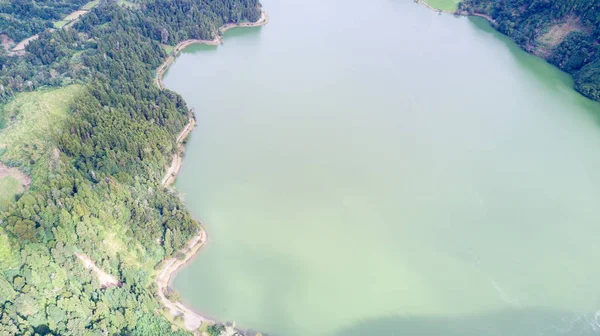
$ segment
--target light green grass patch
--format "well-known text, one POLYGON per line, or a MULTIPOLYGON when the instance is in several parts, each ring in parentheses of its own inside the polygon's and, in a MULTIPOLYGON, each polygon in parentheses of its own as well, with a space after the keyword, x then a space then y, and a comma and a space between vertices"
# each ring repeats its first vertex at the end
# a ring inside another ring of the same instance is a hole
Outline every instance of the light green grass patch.
POLYGON ((458 10, 458 4, 459 4, 461 0, 423 0, 432 7, 446 12, 454 12, 458 10))
POLYGON ((175 47, 173 46, 162 44, 161 45, 167 54, 169 54, 169 55, 174 51, 175 47))
POLYGON ((7 205, 13 201, 15 196, 19 194, 24 190, 19 180, 11 176, 7 176, 0 179, 0 210, 4 210, 7 205))
POLYGON ((139 5, 135 3, 127 1, 128 0, 119 0, 117 3, 122 6, 130 8, 135 9, 139 8, 139 5))
POLYGON ((90 10, 97 6, 99 4, 100 0, 94 0, 89 2, 83 6, 82 7, 81 9, 84 10, 90 10))
POLYGON ((80 85, 71 85, 63 88, 55 89, 38 90, 31 92, 18 93, 13 100, 7 104, 0 107, 1 124, 6 125, 0 132, 0 152, 2 152, 2 161, 14 166, 25 166, 32 165, 40 159, 47 158, 52 149, 50 145, 52 139, 59 131, 61 123, 65 121, 75 96, 83 91, 84 87, 80 85))
MULTIPOLYGON (((12 245, 10 239, 2 227, 0 227, 0 269, 6 270, 7 269, 16 268, 19 264, 18 248, 17 250, 13 244, 12 245)), ((0 294, 6 295, 3 298, 10 297, 13 292, 5 288, 6 283, 1 283, 0 281, 0 286, 4 287, 4 290, 0 290, 0 294)))
POLYGON ((53 23, 54 28, 55 28, 59 29, 63 27, 71 21, 62 20, 61 21, 57 21, 53 23))

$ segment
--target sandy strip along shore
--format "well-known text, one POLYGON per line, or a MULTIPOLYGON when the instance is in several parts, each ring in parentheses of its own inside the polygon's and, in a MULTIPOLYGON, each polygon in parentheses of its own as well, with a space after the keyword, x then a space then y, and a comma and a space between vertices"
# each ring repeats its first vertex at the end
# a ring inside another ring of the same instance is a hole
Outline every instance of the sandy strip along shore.
MULTIPOLYGON (((170 258, 162 261, 160 267, 157 268, 157 275, 155 281, 157 288, 157 293, 162 305, 168 309, 172 316, 181 316, 186 329, 191 331, 195 331, 204 323, 215 323, 215 321, 205 317, 195 312, 178 301, 174 302, 168 299, 166 296, 172 276, 196 256, 200 249, 206 241, 207 236, 203 228, 200 226, 198 234, 191 239, 180 253, 183 257, 182 259, 176 258, 170 258)), ((222 36, 228 29, 239 27, 255 27, 264 25, 269 22, 267 12, 263 12, 260 19, 255 22, 232 23, 226 24, 219 29, 220 35, 213 40, 189 40, 183 41, 177 45, 171 55, 157 68, 156 72, 155 83, 161 89, 165 89, 162 81, 163 75, 175 59, 178 53, 186 47, 193 44, 221 45, 222 41, 222 36)), ((176 139, 178 146, 178 154, 174 154, 172 164, 167 170, 166 174, 161 183, 165 187, 172 185, 180 169, 183 158, 183 140, 189 135, 196 125, 195 119, 192 117, 184 128, 178 135, 176 139)), ((233 335, 236 331, 231 327, 227 327, 227 335, 233 335)))
POLYGON ((184 128, 178 135, 176 140, 178 148, 177 149, 177 154, 173 154, 172 164, 167 170, 167 171, 161 182, 162 186, 168 187, 172 185, 175 181, 177 175, 181 167, 183 159, 183 155, 185 148, 183 144, 183 140, 191 133, 194 128, 196 124, 195 119, 190 118, 188 123, 184 128))

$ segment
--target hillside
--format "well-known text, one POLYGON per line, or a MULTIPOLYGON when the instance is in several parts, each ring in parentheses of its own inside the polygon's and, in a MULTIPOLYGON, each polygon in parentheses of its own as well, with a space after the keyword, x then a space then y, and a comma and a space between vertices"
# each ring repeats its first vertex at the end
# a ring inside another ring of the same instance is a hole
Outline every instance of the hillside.
POLYGON ((66 16, 85 5, 90 0, 13 0, 15 1, 2 0, 0 3, 0 33, 5 35, 16 42, 43 31, 48 28, 52 28, 55 21, 59 21, 66 16))
POLYGON ((501 32, 509 36, 524 49, 547 60, 573 76, 576 90, 589 98, 600 101, 600 54, 598 50, 600 35, 600 0, 505 0, 501 1, 493 0, 463 0, 459 5, 459 12, 465 14, 479 13, 491 17, 494 21, 493 25, 501 32))
MULTIPOLYGON (((190 112, 182 98, 175 93, 157 88, 153 80, 155 70, 167 56, 164 45, 173 46, 185 39, 211 39, 217 36, 219 27, 227 23, 258 20, 262 14, 258 0, 148 0, 120 5, 111 1, 103 1, 69 29, 45 30, 27 46, 24 57, 0 55, 0 162, 30 177, 31 183, 26 190, 10 179, 2 182, 12 189, 0 198, 0 335, 44 334, 85 335, 105 334, 159 335, 188 333, 177 318, 161 308, 153 282, 156 267, 163 259, 176 256, 190 238, 197 234, 199 225, 191 216, 174 190, 161 186, 161 180, 173 155, 177 150, 177 135, 189 121, 190 112)), ((17 32, 23 12, 2 12, 9 27, 2 30, 17 32)), ((72 10, 60 1, 36 1, 35 6, 45 5, 60 14, 72 10)), ((221 327, 207 328, 209 334, 219 334, 221 327)), ((31 5, 31 1, 21 0, 10 4, 31 5)))

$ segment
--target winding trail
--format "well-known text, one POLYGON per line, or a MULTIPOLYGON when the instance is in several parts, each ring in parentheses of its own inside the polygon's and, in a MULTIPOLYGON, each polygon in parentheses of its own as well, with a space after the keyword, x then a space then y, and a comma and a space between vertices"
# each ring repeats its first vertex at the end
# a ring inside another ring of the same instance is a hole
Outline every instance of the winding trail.
MULTIPOLYGON (((207 239, 207 235, 201 225, 200 225, 197 233, 178 254, 184 256, 181 259, 176 257, 163 260, 157 270, 155 281, 157 288, 157 294, 162 305, 169 310, 170 314, 174 317, 182 316, 185 329, 197 332, 197 329, 204 323, 214 324, 216 321, 198 314, 179 301, 172 301, 167 298, 166 294, 169 290, 169 285, 173 275, 195 257, 207 239)), ((161 82, 165 72, 175 59, 179 52, 189 45, 194 44, 221 45, 223 33, 229 29, 237 27, 253 27, 265 25, 268 21, 268 14, 263 11, 260 19, 256 22, 232 23, 226 24, 219 29, 220 35, 213 40, 189 40, 183 41, 177 45, 169 57, 156 69, 155 83, 160 89, 164 89, 164 84, 161 82)), ((187 124, 177 136, 176 140, 178 147, 178 153, 173 155, 173 160, 161 182, 161 186, 168 187, 174 182, 182 164, 183 158, 184 147, 182 142, 193 130, 196 124, 195 120, 192 115, 187 124)), ((226 331, 227 336, 236 334, 234 327, 227 326, 226 331)))
POLYGON ((173 154, 172 163, 168 168, 166 173, 161 182, 161 185, 168 187, 172 185, 175 181, 176 177, 180 170, 183 160, 183 154, 185 149, 183 144, 183 140, 189 135, 194 128, 196 124, 196 119, 190 118, 188 123, 184 128, 178 135, 176 139, 178 150, 177 154, 173 154))
POLYGON ((192 238, 181 252, 185 256, 181 260, 177 258, 172 258, 164 260, 157 274, 155 282, 157 286, 157 294, 164 307, 168 309, 173 317, 182 316, 185 327, 191 331, 198 329, 204 323, 215 323, 215 321, 196 313, 178 301, 174 302, 169 300, 166 296, 172 276, 176 273, 178 269, 185 265, 195 256, 206 241, 206 235, 204 230, 200 228, 197 235, 192 238))
MULTIPOLYGON (((30 42, 39 38, 39 33, 29 37, 19 42, 16 46, 11 49, 13 50, 7 50, 11 56, 14 55, 21 56, 25 54, 25 48, 30 42)), ((69 22, 61 28, 65 28, 63 29, 68 29, 76 22, 80 19, 80 17, 90 12, 90 9, 85 9, 81 8, 69 14, 61 20, 69 22)), ((49 31, 55 31, 52 27, 49 31)))

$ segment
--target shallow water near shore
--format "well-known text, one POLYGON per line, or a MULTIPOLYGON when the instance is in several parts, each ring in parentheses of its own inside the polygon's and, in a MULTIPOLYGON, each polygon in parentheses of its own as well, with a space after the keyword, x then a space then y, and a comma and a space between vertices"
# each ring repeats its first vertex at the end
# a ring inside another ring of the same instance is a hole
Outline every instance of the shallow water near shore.
POLYGON ((273 335, 512 335, 591 335, 600 332, 600 269, 596 266, 600 250, 600 148, 599 105, 573 92, 570 78, 538 58, 526 54, 482 20, 440 15, 408 0, 376 0, 369 2, 330 0, 264 0, 271 21, 265 27, 228 30, 221 47, 194 45, 184 50, 164 76, 165 86, 181 94, 196 113, 198 125, 187 144, 183 167, 176 184, 192 213, 205 224, 209 239, 198 258, 175 277, 174 286, 190 306, 208 316, 273 335))

